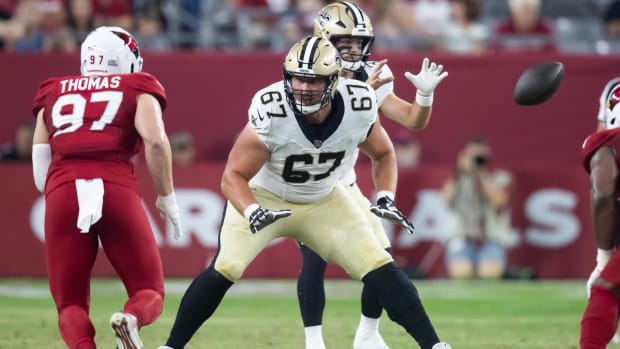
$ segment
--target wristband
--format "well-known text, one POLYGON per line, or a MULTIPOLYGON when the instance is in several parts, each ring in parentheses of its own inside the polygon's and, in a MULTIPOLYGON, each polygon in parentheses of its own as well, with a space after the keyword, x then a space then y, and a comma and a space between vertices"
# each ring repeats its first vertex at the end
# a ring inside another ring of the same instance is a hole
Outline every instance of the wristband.
POLYGON ((249 220, 251 215, 256 209, 260 208, 260 205, 256 203, 254 203, 249 205, 244 209, 243 214, 246 219, 249 220))
POLYGON ((394 193, 391 191, 384 190, 380 190, 375 194, 376 199, 375 201, 379 199, 379 198, 386 197, 390 198, 393 202, 394 200, 394 193))
POLYGON ((162 204, 167 206, 174 205, 176 204, 176 200, 175 193, 173 190, 170 194, 163 196, 158 196, 159 199, 162 204))
POLYGON ((422 94, 418 91, 416 91, 416 100, 415 98, 416 103, 422 107, 428 107, 432 106, 433 100, 433 95, 432 91, 431 94, 427 96, 426 96, 422 94))

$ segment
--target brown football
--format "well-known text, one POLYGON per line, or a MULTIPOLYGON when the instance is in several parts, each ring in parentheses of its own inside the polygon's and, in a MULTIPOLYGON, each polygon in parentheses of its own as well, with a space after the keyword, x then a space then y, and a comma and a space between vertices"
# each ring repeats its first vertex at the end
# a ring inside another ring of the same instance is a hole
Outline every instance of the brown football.
POLYGON ((548 100, 558 89, 562 81, 564 73, 564 67, 562 63, 549 61, 539 63, 531 66, 522 73, 517 82, 514 89, 514 101, 520 105, 535 105, 540 104, 548 100))

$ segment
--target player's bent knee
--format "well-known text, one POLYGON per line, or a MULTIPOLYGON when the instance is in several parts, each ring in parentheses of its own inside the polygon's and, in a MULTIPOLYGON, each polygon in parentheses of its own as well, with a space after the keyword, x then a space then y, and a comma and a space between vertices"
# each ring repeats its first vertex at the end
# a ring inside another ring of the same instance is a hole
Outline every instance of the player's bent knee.
POLYGON ((386 251, 385 256, 382 257, 374 261, 370 261, 366 267, 365 271, 359 275, 351 275, 352 277, 356 279, 361 280, 371 273, 372 272, 384 267, 391 263, 395 262, 394 261, 392 257, 387 251, 383 250, 385 253, 386 251))
POLYGON ((449 274, 451 278, 457 279, 461 279, 470 278, 474 276, 474 269, 472 264, 468 261, 459 261, 452 263, 449 267, 449 274))
POLYGON ((480 264, 478 274, 479 277, 489 279, 497 279, 501 277, 503 273, 503 267, 501 263, 495 262, 485 262, 480 264))
POLYGON ((215 264, 214 269, 227 279, 233 283, 239 280, 242 276, 245 270, 246 266, 245 264, 235 260, 226 260, 218 258, 215 264))

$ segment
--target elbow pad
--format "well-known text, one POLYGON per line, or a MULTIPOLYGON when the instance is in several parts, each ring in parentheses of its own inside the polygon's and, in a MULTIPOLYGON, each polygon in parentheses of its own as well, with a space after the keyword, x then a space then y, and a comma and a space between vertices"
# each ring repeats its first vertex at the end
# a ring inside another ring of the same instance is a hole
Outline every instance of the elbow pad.
POLYGON ((44 143, 40 144, 34 144, 32 151, 32 157, 33 175, 36 188, 39 192, 44 193, 45 189, 46 179, 49 166, 51 162, 51 149, 49 144, 44 143))

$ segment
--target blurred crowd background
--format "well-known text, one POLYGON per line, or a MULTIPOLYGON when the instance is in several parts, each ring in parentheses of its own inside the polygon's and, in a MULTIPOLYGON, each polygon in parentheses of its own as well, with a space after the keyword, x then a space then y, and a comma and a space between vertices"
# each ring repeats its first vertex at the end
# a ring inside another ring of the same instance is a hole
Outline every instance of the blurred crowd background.
MULTIPOLYGON (((311 0, 0 0, 0 46, 4 52, 78 52, 81 41, 90 30, 99 25, 119 25, 136 34, 143 51, 196 50, 227 51, 285 51, 301 37, 312 33, 313 20, 318 10, 331 1, 311 0)), ((405 51, 410 50, 454 53, 459 54, 492 54, 499 51, 537 51, 597 55, 620 54, 620 0, 350 0, 360 6, 371 16, 376 38, 374 49, 378 51, 405 51)))

